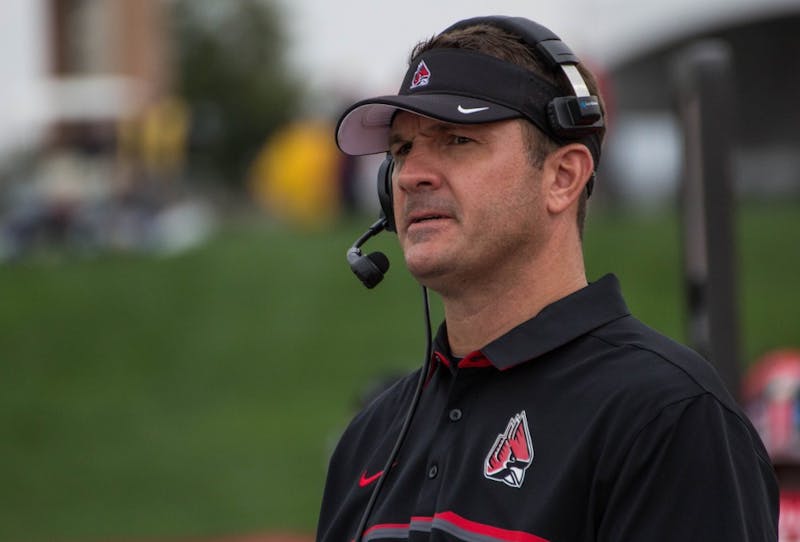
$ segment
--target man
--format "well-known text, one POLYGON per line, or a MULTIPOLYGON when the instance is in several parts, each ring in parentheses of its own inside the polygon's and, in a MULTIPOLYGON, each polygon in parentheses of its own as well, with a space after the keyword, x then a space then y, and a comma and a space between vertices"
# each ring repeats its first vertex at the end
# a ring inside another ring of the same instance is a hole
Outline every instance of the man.
POLYGON ((641 324, 629 314, 612 274, 590 284, 585 277, 581 239, 585 201, 594 178, 604 127, 595 81, 563 43, 545 28, 520 18, 485 18, 463 21, 415 48, 400 93, 358 102, 343 115, 336 134, 339 147, 350 155, 388 151, 390 172, 382 198, 389 229, 395 229, 409 270, 421 284, 441 295, 446 316, 434 342, 433 360, 428 373, 411 375, 390 388, 353 420, 332 457, 319 523, 318 540, 507 541, 761 541, 777 539, 777 487, 769 460, 758 436, 705 360, 641 324), (419 405, 397 455, 391 456, 419 377, 425 382, 419 405))

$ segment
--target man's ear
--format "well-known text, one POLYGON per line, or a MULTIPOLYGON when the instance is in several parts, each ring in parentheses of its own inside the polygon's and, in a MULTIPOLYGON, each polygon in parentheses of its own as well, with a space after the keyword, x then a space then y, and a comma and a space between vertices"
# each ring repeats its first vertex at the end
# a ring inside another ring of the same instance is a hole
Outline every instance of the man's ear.
POLYGON ((572 205, 579 198, 592 174, 594 169, 593 159, 587 147, 578 143, 571 143, 555 150, 547 157, 545 166, 549 172, 548 178, 550 182, 546 189, 547 207, 549 212, 555 214, 561 213, 572 205))

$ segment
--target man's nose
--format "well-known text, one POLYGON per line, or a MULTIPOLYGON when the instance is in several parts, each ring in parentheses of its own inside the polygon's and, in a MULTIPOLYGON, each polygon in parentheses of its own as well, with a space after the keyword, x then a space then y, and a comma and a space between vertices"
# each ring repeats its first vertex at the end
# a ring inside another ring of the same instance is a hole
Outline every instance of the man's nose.
POLYGON ((436 189, 441 185, 443 173, 434 153, 427 149, 420 147, 414 147, 396 165, 394 173, 394 181, 400 190, 407 192, 436 189))

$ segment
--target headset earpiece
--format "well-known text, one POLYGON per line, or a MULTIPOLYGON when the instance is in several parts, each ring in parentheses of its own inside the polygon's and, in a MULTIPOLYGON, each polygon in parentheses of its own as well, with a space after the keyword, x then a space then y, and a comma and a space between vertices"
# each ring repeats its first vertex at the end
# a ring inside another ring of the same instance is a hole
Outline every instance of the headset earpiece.
POLYGON ((381 216, 386 219, 386 224, 385 229, 389 231, 396 232, 396 228, 393 205, 392 184, 392 175, 394 164, 391 155, 387 153, 385 158, 379 168, 377 178, 377 189, 381 210, 381 216))
POLYGON ((599 100, 596 96, 568 96, 554 98, 548 105, 547 110, 549 125, 558 136, 570 139, 590 135, 596 132, 604 126, 599 100))

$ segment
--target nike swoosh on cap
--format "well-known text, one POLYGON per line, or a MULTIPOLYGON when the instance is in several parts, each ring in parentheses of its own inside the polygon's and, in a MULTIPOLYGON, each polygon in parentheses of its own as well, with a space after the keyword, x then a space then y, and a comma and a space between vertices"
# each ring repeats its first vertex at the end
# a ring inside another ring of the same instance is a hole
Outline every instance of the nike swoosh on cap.
POLYGON ((460 113, 465 114, 471 114, 476 113, 482 111, 488 110, 490 108, 487 106, 483 107, 471 108, 465 108, 460 105, 459 104, 457 108, 460 113))

